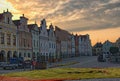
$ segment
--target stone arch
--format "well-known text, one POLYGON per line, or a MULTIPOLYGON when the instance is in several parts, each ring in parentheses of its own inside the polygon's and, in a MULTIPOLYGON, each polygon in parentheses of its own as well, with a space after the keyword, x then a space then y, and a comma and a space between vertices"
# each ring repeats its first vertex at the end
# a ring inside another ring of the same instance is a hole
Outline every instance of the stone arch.
POLYGON ((16 58, 17 56, 17 52, 15 50, 13 53, 13 57, 16 58))
POLYGON ((6 61, 5 60, 5 51, 3 49, 0 53, 0 62, 6 61))
POLYGON ((7 61, 9 61, 11 57, 12 53, 11 51, 8 51, 7 56, 7 61))

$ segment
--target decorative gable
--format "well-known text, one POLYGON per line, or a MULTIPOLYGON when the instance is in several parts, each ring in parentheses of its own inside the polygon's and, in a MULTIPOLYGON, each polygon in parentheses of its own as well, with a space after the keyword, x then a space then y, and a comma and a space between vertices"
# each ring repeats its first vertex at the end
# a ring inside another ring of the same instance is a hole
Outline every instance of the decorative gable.
POLYGON ((46 24, 46 20, 44 18, 41 22, 40 31, 40 36, 47 37, 48 37, 47 28, 46 24))
POLYGON ((49 27, 49 31, 48 34, 49 32, 49 37, 54 38, 55 37, 53 25, 51 24, 49 27))

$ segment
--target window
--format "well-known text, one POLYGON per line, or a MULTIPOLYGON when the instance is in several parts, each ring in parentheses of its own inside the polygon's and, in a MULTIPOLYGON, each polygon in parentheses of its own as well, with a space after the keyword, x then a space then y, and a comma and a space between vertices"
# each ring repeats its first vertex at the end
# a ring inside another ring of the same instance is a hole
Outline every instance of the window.
POLYGON ((25 42, 26 44, 25 39, 23 39, 24 43, 24 47, 27 45, 25 44, 25 42))
POLYGON ((37 48, 38 46, 38 40, 37 42, 37 48))
POLYGON ((7 23, 10 24, 10 20, 8 16, 7 23))
POLYGON ((30 53, 28 53, 28 57, 30 58, 30 53))
POLYGON ((26 57, 26 53, 24 53, 24 57, 26 57))
POLYGON ((49 48, 51 48, 51 43, 49 43, 49 48))
POLYGON ((4 44, 4 33, 1 33, 1 44, 4 44))
POLYGON ((16 35, 13 35, 13 45, 16 46, 16 35))
POLYGON ((35 39, 34 41, 34 48, 35 46, 35 39))
MULTIPOLYGON (((28 42, 28 47, 30 47, 30 42, 28 42)), ((27 41, 26 42, 27 44, 27 41)))
POLYGON ((22 55, 23 54, 19 53, 19 57, 22 57, 22 55))
POLYGON ((55 49, 55 45, 54 43, 54 47, 55 49))
POLYGON ((11 34, 7 34, 7 45, 10 45, 11 41, 11 34))

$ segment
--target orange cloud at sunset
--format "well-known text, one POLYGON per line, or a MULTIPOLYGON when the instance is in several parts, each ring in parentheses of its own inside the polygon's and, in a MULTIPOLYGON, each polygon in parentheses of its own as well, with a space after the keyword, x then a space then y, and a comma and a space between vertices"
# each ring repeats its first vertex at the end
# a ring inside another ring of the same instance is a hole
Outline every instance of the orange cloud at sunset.
POLYGON ((102 42, 108 39, 109 40, 114 42, 119 36, 120 38, 120 1, 118 0, 1 0, 0 3, 0 12, 2 12, 8 8, 9 10, 9 11, 13 13, 13 19, 18 19, 23 13, 29 19, 29 23, 34 23, 36 20, 39 26, 40 24, 40 20, 43 20, 41 19, 46 18, 48 25, 51 23, 53 23, 53 25, 56 25, 63 29, 67 30, 72 33, 86 34, 89 33, 92 40, 92 44, 94 44, 99 41, 103 41, 102 42))

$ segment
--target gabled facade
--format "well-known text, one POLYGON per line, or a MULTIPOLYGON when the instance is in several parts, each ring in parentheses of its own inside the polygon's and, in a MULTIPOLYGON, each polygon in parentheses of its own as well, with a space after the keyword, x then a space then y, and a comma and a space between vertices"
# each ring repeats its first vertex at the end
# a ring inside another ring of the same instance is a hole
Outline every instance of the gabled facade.
POLYGON ((80 35, 79 38, 79 54, 83 56, 92 56, 92 50, 91 41, 88 34, 84 35, 80 35))
POLYGON ((52 23, 49 27, 48 31, 48 35, 49 47, 49 59, 52 60, 56 59, 57 58, 56 53, 56 38, 54 30, 52 23))
POLYGON ((102 54, 102 43, 101 42, 97 42, 93 47, 93 56, 97 56, 102 54))
POLYGON ((61 58, 66 58, 70 57, 71 53, 71 34, 68 32, 64 30, 63 30, 56 26, 55 29, 55 33, 57 41, 56 40, 57 46, 57 50, 55 51, 59 52, 57 53, 61 55, 59 55, 60 57, 61 58))
POLYGON ((27 23, 28 19, 24 16, 24 13, 23 16, 20 17, 20 20, 15 20, 13 21, 14 23, 17 27, 17 42, 18 46, 17 44, 18 48, 18 51, 19 57, 23 57, 25 61, 26 60, 31 60, 32 58, 32 36, 30 32, 29 31, 27 23))
POLYGON ((31 32, 32 38, 32 48, 33 58, 37 59, 39 55, 39 29, 37 24, 36 23, 34 24, 29 24, 28 26, 30 34, 31 32))
POLYGON ((109 50, 111 49, 109 48, 113 46, 113 43, 108 40, 104 42, 102 47, 103 57, 105 58, 110 56, 111 54, 109 50))
POLYGON ((19 56, 17 54, 17 45, 16 36, 16 32, 17 28, 16 27, 12 21, 12 19, 13 15, 8 10, 5 12, 4 10, 4 12, 0 14, 0 29, 1 27, 0 32, 0 62, 3 61, 1 62, 5 61, 9 62, 10 58, 19 56))
POLYGON ((61 47, 61 42, 60 33, 60 29, 56 26, 55 25, 55 30, 56 42, 56 49, 57 59, 58 61, 62 60, 61 47))
POLYGON ((40 32, 39 37, 39 43, 40 45, 39 48, 40 46, 39 50, 40 54, 45 56, 45 60, 48 61, 49 53, 49 48, 48 35, 47 29, 46 20, 44 18, 41 22, 41 25, 39 29, 40 32))

